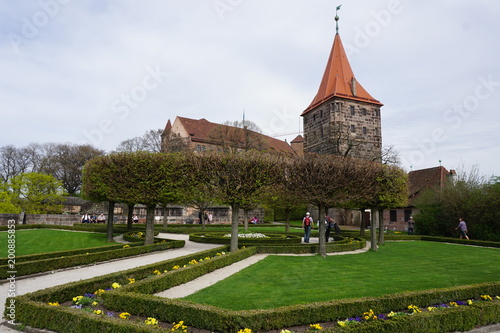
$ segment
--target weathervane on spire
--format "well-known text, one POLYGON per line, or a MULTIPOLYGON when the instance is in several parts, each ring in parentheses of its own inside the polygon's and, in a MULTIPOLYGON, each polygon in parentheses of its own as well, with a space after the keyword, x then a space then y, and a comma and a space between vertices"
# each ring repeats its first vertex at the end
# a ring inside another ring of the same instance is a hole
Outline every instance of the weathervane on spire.
POLYGON ((336 7, 336 14, 335 18, 336 24, 336 32, 338 35, 339 30, 338 21, 339 21, 339 17, 337 13, 340 9, 342 5, 340 5, 336 7))

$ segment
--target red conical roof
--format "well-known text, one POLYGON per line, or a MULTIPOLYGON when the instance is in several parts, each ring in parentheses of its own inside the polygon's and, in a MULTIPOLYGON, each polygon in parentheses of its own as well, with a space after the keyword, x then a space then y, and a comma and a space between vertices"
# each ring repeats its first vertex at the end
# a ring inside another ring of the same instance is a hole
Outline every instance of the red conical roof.
POLYGON ((316 96, 308 107, 302 114, 303 115, 322 103, 334 97, 338 97, 370 103, 381 106, 384 105, 372 97, 356 80, 350 65, 340 38, 338 32, 335 36, 332 48, 324 74, 316 96))

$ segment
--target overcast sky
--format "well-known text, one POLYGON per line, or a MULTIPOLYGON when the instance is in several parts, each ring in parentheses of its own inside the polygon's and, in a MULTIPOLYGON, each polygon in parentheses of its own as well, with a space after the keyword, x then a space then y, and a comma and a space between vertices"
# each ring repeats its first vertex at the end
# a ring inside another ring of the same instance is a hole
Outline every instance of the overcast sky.
POLYGON ((85 1, 63 0, 16 1, 0 0, 0 97, 1 117, 0 146, 11 144, 22 147, 32 142, 89 143, 108 152, 115 149, 121 141, 143 135, 146 131, 164 127, 168 119, 174 120, 177 115, 220 123, 242 119, 243 113, 269 135, 288 135, 278 137, 290 141, 302 130, 301 114, 316 94, 335 35, 335 8, 341 3, 339 32, 357 80, 375 98, 383 102, 382 113, 383 145, 392 145, 399 151, 406 171, 442 165, 449 169, 469 171, 476 165, 483 175, 499 175, 500 117, 500 2, 492 0, 356 0, 333 2, 329 0, 145 0, 91 0, 85 1))

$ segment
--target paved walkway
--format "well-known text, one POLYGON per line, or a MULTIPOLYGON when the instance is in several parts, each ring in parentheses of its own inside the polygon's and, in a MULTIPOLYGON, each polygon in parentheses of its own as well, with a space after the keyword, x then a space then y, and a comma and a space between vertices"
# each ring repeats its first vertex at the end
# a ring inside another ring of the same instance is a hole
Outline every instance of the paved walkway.
MULTIPOLYGON (((212 248, 218 247, 221 245, 213 244, 194 243, 188 240, 189 236, 181 234, 159 234, 158 237, 163 238, 185 240, 187 244, 182 248, 163 251, 158 253, 148 254, 130 258, 120 259, 88 266, 81 267, 57 271, 38 276, 28 277, 20 277, 15 282, 15 289, 16 295, 20 295, 55 286, 70 282, 82 280, 123 270, 150 264, 194 253, 212 248)), ((266 254, 258 254, 239 262, 205 275, 201 278, 196 279, 192 281, 157 294, 155 295, 171 298, 181 298, 213 284, 266 257, 266 254)), ((6 299, 10 286, 7 282, 0 284, 0 314, 3 315, 6 299)), ((483 327, 475 330, 469 331, 469 333, 500 333, 500 324, 483 327)), ((368 241, 366 247, 360 250, 328 254, 331 255, 341 255, 359 253, 367 251, 371 246, 368 241)), ((0 333, 14 333, 19 332, 2 325, 6 321, 2 318, 0 321, 0 333)), ((317 242, 318 238, 311 238, 311 242, 317 242)), ((114 239, 119 242, 124 242, 119 237, 114 239)), ((43 332, 51 333, 48 330, 43 332)))

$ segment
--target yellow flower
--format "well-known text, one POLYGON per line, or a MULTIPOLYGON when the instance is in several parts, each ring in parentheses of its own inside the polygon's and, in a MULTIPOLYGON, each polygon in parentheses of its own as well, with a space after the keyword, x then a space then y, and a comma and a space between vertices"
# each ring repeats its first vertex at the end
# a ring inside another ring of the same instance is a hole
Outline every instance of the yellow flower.
POLYGON ((455 302, 451 302, 449 303, 450 307, 458 307, 458 304, 455 302))
POLYGON ((94 310, 93 313, 98 315, 102 315, 103 313, 103 311, 101 310, 94 310))
POLYGON ((194 259, 190 261, 189 264, 193 265, 199 263, 194 259))
POLYGON ((77 297, 73 297, 73 302, 76 303, 82 299, 84 297, 82 296, 75 296, 77 297))
POLYGON ((431 312, 437 310, 437 307, 436 307, 431 306, 427 308, 429 312, 430 311, 431 312))
POLYGON ((51 306, 59 306, 61 305, 57 302, 49 302, 48 305, 51 306))
POLYGON ((99 289, 93 293, 98 296, 103 294, 105 291, 104 289, 99 289))
POLYGON ((177 269, 180 269, 180 266, 178 265, 174 266, 171 268, 175 270, 177 269))
POLYGON ((135 283, 136 280, 133 278, 128 278, 129 284, 131 284, 135 283))
POLYGON ((414 315, 416 313, 420 313, 421 311, 419 307, 414 305, 410 305, 409 304, 408 309, 413 311, 414 315))
POLYGON ((154 318, 150 317, 149 317, 145 320, 145 324, 147 325, 156 326, 158 325, 158 320, 154 318))
POLYGON ((155 270, 153 273, 154 274, 159 275, 162 273, 158 270, 155 270))
POLYGON ((467 304, 470 305, 474 304, 473 303, 473 301, 471 300, 467 300, 467 304))
POLYGON ((243 329, 241 329, 237 332, 240 333, 252 333, 252 330, 247 328, 243 329))
POLYGON ((310 324, 310 328, 314 330, 321 330, 323 329, 320 324, 310 324))
POLYGON ((170 331, 172 332, 176 332, 187 333, 187 328, 188 328, 185 324, 184 326, 184 321, 181 321, 178 323, 173 322, 173 326, 170 331))
POLYGON ((120 313, 119 318, 124 319, 128 319, 130 315, 130 313, 126 312, 122 312, 124 313, 120 313))
POLYGON ((347 320, 343 321, 337 321, 337 324, 341 327, 345 327, 349 324, 347 324, 347 320))
POLYGON ((127 244, 122 246, 124 247, 122 248, 127 248, 131 247, 127 244))
POLYGON ((121 285, 119 283, 115 282, 110 286, 114 289, 116 289, 121 287, 121 285))
POLYGON ((363 318, 366 320, 376 320, 378 319, 373 310, 371 308, 368 312, 364 312, 363 314, 363 318))
POLYGON ((98 305, 98 302, 96 301, 95 300, 92 304, 92 306, 94 306, 98 305))
POLYGON ((481 295, 480 298, 481 296, 482 300, 487 301, 491 301, 492 299, 493 298, 489 295, 481 295))

